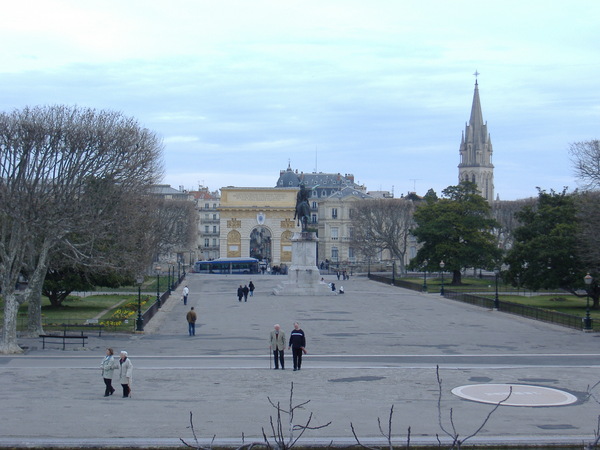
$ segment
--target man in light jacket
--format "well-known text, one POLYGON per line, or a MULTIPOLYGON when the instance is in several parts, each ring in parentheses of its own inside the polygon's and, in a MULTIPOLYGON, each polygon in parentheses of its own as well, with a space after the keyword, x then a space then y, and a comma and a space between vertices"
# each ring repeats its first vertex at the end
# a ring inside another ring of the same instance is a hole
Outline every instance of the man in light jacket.
POLYGON ((281 365, 281 369, 284 370, 284 350, 286 345, 286 341, 285 334, 280 328, 280 324, 275 324, 274 327, 270 334, 270 348, 273 352, 274 362, 274 368, 275 370, 279 369, 279 365, 281 365))

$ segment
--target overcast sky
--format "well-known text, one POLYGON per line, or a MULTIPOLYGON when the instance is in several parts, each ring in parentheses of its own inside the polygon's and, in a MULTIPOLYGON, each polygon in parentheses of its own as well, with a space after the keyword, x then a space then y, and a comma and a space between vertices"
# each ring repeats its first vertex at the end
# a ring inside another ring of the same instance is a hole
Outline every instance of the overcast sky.
POLYGON ((470 112, 477 69, 483 116, 492 138, 496 194, 504 201, 536 195, 538 186, 546 190, 577 187, 568 152, 569 143, 600 138, 600 0, 487 1, 433 0, 251 0, 101 0, 21 0, 4 4, 0 18, 0 96, 4 112, 32 105, 67 104, 121 111, 164 138, 164 183, 195 190, 200 183, 214 190, 228 185, 274 187, 280 170, 290 167, 306 172, 350 173, 370 190, 393 190, 396 196, 414 190, 422 196, 430 187, 437 191, 458 183, 459 144, 470 112))

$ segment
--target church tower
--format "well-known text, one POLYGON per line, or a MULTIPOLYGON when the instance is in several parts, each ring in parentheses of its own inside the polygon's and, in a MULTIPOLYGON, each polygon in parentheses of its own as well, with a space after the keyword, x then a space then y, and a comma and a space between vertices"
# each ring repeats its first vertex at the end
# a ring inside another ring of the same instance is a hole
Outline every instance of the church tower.
MULTIPOLYGON (((483 120, 477 79, 476 79, 470 119, 463 133, 460 148, 459 181, 471 181, 476 183, 481 195, 489 202, 494 201, 494 182, 492 158, 493 148, 486 124, 483 120)), ((474 76, 478 76, 477 71, 474 76)))

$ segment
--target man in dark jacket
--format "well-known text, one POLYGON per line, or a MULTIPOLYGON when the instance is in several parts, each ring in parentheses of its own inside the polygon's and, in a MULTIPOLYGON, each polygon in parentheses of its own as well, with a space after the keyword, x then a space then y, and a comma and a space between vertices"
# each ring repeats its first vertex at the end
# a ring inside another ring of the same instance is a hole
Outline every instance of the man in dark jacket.
POLYGON ((293 370, 295 371, 301 369, 302 358, 302 354, 307 352, 305 351, 306 342, 305 335, 303 331, 300 327, 298 322, 294 322, 294 330, 290 334, 289 344, 288 349, 292 348, 293 364, 293 370))
POLYGON ((195 334, 195 324, 197 319, 197 315, 195 311, 194 312, 194 307, 191 307, 190 312, 189 310, 186 316, 186 317, 188 324, 189 337, 190 336, 194 336, 195 334))
POLYGON ((244 301, 247 302, 248 295, 249 293, 249 289, 247 285, 244 285, 243 289, 243 293, 244 301))
POLYGON ((241 302, 243 297, 244 293, 242 285, 241 284, 237 290, 238 301, 241 302))

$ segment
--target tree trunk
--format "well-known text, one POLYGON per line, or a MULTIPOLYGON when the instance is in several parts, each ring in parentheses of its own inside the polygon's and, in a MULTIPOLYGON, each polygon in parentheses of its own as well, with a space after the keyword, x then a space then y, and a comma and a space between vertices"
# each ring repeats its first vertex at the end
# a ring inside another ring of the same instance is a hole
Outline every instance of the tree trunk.
POLYGON ((453 270, 452 273, 452 279, 451 283, 452 285, 456 285, 458 286, 462 284, 462 275, 460 270, 453 270))
POLYGON ((43 328, 42 324, 41 305, 41 296, 40 290, 36 289, 31 289, 28 296, 27 300, 28 304, 28 325, 27 329, 26 336, 31 337, 36 337, 41 334, 45 334, 43 328))
POLYGON ((9 354, 22 353, 23 351, 19 346, 17 342, 17 320, 19 305, 20 304, 14 290, 7 292, 6 289, 3 295, 5 305, 4 306, 4 315, 3 324, 0 342, 0 354, 9 354))
POLYGON ((42 325, 41 308, 41 294, 43 285, 47 272, 48 266, 47 262, 49 251, 51 247, 51 239, 46 239, 42 245, 35 269, 29 281, 29 288, 27 297, 28 305, 28 324, 26 336, 30 337, 36 337, 44 333, 42 325))

